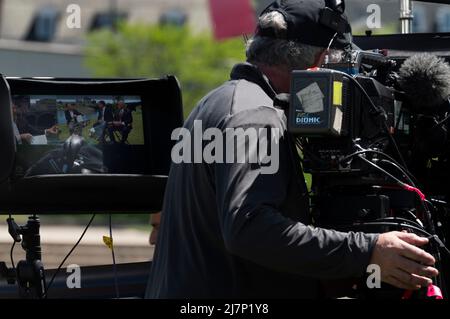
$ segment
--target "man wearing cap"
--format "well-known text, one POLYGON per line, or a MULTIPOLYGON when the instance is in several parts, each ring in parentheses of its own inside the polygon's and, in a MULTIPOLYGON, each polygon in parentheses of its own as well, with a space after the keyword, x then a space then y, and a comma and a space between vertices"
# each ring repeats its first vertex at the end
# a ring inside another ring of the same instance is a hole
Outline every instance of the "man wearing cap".
POLYGON ((279 138, 279 168, 274 174, 262 174, 263 164, 245 163, 173 163, 168 181, 154 259, 146 293, 147 298, 317 298, 324 297, 321 280, 363 277, 369 264, 376 264, 381 267, 381 280, 403 289, 414 289, 428 285, 431 277, 437 274, 433 257, 417 247, 426 244, 427 240, 411 234, 393 232, 384 234, 344 233, 311 226, 307 193, 298 158, 292 151, 292 146, 286 132, 286 119, 283 111, 273 106, 276 95, 290 91, 290 72, 295 69, 306 69, 320 65, 328 47, 337 50, 351 46, 350 28, 343 13, 343 1, 305 0, 275 1, 261 14, 255 36, 247 44, 247 63, 237 64, 232 71, 230 80, 206 96, 193 111, 183 127, 192 132, 195 121, 202 121, 203 130, 217 127, 223 132, 231 128, 268 128, 283 132, 279 138))

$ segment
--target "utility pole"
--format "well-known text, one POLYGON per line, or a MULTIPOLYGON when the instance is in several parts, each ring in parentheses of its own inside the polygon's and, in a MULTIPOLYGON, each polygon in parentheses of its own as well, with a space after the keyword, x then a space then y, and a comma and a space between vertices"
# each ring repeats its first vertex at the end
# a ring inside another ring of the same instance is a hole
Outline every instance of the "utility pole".
POLYGON ((414 17, 413 14, 413 5, 411 0, 400 0, 400 12, 401 30, 402 34, 405 34, 412 33, 412 22, 414 17))
POLYGON ((3 21, 3 0, 0 0, 0 38, 2 38, 2 35, 1 24, 3 21))
POLYGON ((110 0, 109 2, 111 19, 112 21, 112 31, 115 32, 117 31, 118 15, 118 0, 110 0))

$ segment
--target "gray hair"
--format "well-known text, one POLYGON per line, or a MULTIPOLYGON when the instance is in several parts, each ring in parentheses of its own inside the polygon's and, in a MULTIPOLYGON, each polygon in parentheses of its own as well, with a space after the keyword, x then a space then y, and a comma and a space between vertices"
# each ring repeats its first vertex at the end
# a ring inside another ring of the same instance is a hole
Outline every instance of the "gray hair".
POLYGON ((286 34, 287 30, 287 23, 283 15, 277 11, 273 11, 260 16, 258 26, 262 29, 271 28, 277 38, 267 37, 257 35, 248 41, 246 51, 247 60, 251 63, 259 63, 272 66, 280 66, 289 68, 290 70, 297 69, 306 69, 314 65, 319 55, 326 49, 324 48, 308 45, 293 41, 282 39, 286 34))

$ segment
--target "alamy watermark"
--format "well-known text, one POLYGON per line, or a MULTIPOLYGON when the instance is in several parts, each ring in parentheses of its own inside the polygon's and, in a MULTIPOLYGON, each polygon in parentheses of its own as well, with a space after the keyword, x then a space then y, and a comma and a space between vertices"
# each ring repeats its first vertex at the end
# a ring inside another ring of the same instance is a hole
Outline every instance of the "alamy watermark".
POLYGON ((260 128, 248 127, 250 128, 227 128, 223 131, 217 128, 213 127, 203 130, 203 125, 201 120, 195 120, 191 131, 186 128, 179 128, 173 131, 171 138, 177 141, 171 152, 172 161, 176 164, 185 163, 205 163, 209 164, 216 163, 241 163, 256 164, 260 166, 261 174, 274 174, 278 172, 279 166, 279 144, 282 133, 279 128, 264 127, 260 128))
MULTIPOLYGON (((80 5, 74 3, 68 5, 66 9, 67 16, 66 21, 66 26, 70 29, 81 29, 81 9, 80 5)), ((381 9, 380 5, 376 4, 369 4, 366 9, 366 11, 369 15, 366 20, 366 24, 367 28, 372 29, 381 29, 381 9)))
POLYGON ((368 272, 369 274, 366 280, 366 284, 369 289, 380 288, 381 288, 381 268, 379 265, 375 264, 369 264, 366 270, 367 274, 368 272))
POLYGON ((380 5, 376 4, 371 4, 367 6, 366 12, 370 14, 367 18, 366 20, 366 24, 369 29, 380 29, 381 27, 381 9, 380 5))
POLYGON ((71 4, 67 6, 66 11, 68 15, 66 19, 66 26, 70 29, 80 29, 81 27, 81 7, 77 4, 71 4))
POLYGON ((66 272, 70 274, 67 278, 66 281, 66 285, 69 289, 73 289, 77 288, 77 289, 81 288, 81 269, 79 265, 75 264, 71 264, 66 268, 66 272))

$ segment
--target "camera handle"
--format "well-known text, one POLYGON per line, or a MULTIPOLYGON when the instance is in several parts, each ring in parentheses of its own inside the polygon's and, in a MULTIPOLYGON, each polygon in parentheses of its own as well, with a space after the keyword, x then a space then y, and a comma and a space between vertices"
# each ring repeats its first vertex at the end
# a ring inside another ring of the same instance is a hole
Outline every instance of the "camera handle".
POLYGON ((15 242, 22 242, 22 247, 26 254, 26 259, 20 261, 17 265, 15 275, 10 269, 6 269, 7 279, 9 284, 14 284, 14 276, 17 280, 19 291, 19 297, 29 299, 41 299, 44 297, 46 288, 44 267, 41 260, 42 256, 40 241, 40 221, 37 215, 34 214, 28 218, 27 224, 23 226, 18 226, 12 217, 7 219, 9 232, 15 242))

